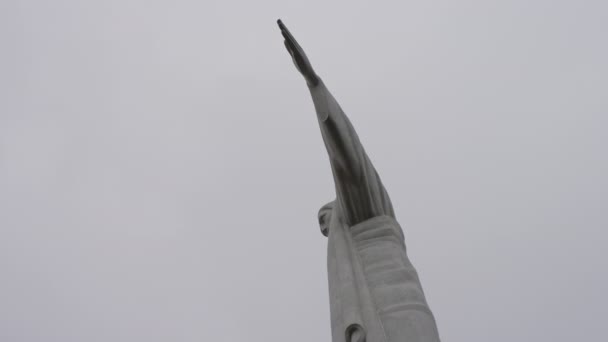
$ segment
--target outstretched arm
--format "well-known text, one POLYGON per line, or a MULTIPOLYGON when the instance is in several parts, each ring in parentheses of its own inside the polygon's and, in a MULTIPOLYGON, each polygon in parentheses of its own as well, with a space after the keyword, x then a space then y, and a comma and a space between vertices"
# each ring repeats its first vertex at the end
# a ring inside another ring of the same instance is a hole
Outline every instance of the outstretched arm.
POLYGON ((335 99, 315 72, 303 50, 283 23, 279 19, 278 24, 285 39, 285 45, 297 68, 305 78, 313 99, 323 139, 329 156, 336 188, 336 194, 346 221, 349 225, 353 225, 375 216, 386 215, 394 216, 393 208, 387 193, 376 171, 368 157, 352 125, 335 99))

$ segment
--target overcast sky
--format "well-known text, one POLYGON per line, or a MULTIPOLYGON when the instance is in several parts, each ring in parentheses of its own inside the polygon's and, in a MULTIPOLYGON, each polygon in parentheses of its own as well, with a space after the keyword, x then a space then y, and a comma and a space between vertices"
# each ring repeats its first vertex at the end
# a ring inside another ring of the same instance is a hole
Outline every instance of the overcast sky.
POLYGON ((344 1, 72 1, 36 1, 2 0, 0 4, 0 336, 1 342, 330 341, 325 239, 320 233, 316 219, 317 209, 334 197, 331 173, 308 90, 284 48, 275 20, 281 17, 304 48, 317 71, 351 119, 388 190, 405 233, 408 252, 419 274, 443 341, 598 341, 606 339, 608 245, 608 1, 397 1, 389 3, 344 1))

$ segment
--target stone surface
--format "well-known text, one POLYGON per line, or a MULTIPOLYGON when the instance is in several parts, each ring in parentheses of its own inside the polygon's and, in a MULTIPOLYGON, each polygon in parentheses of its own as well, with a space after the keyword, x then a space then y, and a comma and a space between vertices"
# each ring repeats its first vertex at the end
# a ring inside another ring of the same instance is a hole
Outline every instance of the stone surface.
POLYGON ((278 23, 285 40, 285 45, 293 60, 296 67, 304 77, 310 90, 324 142, 328 153, 336 191, 336 199, 319 209, 319 222, 323 235, 328 236, 328 269, 332 338, 332 342, 395 342, 399 341, 416 342, 422 341, 429 342, 440 341, 434 317, 426 301, 416 270, 407 257, 403 233, 396 219, 389 196, 365 151, 352 125, 321 79, 315 72, 303 50, 283 23, 279 19, 278 23))

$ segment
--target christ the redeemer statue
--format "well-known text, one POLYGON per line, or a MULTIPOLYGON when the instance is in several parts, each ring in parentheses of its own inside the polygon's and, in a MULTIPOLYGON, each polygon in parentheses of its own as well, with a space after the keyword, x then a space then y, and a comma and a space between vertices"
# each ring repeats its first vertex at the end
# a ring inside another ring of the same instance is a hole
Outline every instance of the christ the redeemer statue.
POLYGON ((328 153, 335 185, 336 199, 321 208, 318 215, 321 232, 328 237, 328 268, 332 342, 437 342, 439 338, 434 317, 427 303, 416 271, 407 256, 403 233, 396 219, 389 196, 350 122, 323 82, 315 72, 303 50, 280 19, 278 24, 285 39, 284 43, 293 60, 296 67, 304 77, 311 93, 325 146, 328 153))

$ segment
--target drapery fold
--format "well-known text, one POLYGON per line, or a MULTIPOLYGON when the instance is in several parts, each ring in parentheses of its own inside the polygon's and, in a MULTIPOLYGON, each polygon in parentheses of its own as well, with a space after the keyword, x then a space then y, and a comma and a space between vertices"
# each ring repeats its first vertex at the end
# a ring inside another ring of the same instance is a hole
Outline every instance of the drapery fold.
POLYGON ((333 342, 350 342, 353 331, 360 330, 356 338, 364 337, 358 341, 377 342, 437 342, 439 338, 434 317, 428 306, 416 271, 407 256, 402 230, 396 220, 390 216, 377 216, 350 227, 334 223, 329 233, 328 248, 328 267, 333 342))

